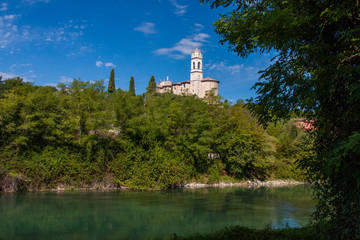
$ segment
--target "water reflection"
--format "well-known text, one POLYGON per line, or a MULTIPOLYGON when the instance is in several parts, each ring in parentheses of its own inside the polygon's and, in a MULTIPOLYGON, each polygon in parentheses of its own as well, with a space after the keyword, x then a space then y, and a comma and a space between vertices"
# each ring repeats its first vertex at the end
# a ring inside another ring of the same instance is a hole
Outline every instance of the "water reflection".
POLYGON ((294 187, 248 189, 240 188, 222 188, 176 190, 157 192, 133 192, 129 191, 115 192, 72 192, 52 193, 0 194, 0 239, 140 239, 166 236, 175 232, 181 235, 213 231, 229 225, 240 225, 258 228, 263 228, 266 224, 271 223, 279 227, 287 225, 293 227, 305 225, 314 208, 309 188, 301 186, 294 187))

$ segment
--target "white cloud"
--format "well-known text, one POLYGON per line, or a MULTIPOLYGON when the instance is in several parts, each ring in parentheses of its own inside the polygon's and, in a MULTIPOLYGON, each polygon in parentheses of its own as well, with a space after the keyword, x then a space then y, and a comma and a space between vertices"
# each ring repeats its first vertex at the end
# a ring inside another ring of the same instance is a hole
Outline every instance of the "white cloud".
POLYGON ((195 30, 196 31, 201 31, 204 27, 202 24, 196 23, 194 24, 195 30))
POLYGON ((10 79, 11 78, 17 77, 19 76, 11 73, 0 72, 0 76, 2 76, 2 80, 10 79))
POLYGON ((26 37, 19 30, 17 25, 14 24, 14 23, 16 19, 21 17, 21 14, 13 14, 9 15, 6 15, 0 16, 0 44, 1 48, 6 48, 6 45, 10 42, 15 41, 17 36, 26 37))
POLYGON ((58 84, 56 83, 49 83, 45 84, 45 86, 57 87, 58 84))
POLYGON ((210 36, 210 35, 203 33, 198 33, 200 34, 195 34, 193 38, 195 40, 193 41, 202 42, 206 42, 206 39, 211 37, 210 36))
POLYGON ((211 37, 207 34, 203 33, 199 33, 182 39, 173 46, 174 47, 168 48, 161 48, 154 51, 155 54, 162 55, 167 55, 174 58, 178 59, 182 59, 191 54, 194 49, 196 48, 200 48, 206 41, 207 43, 207 38, 211 37))
POLYGON ((105 63, 105 67, 110 67, 114 68, 117 66, 111 62, 107 62, 109 63, 105 63))
MULTIPOLYGON (((16 23, 18 19, 23 15, 20 14, 12 14, 0 16, 0 49, 4 49, 8 47, 19 43, 28 42, 36 42, 37 46, 41 45, 41 43, 46 42, 47 44, 63 42, 67 44, 73 45, 77 39, 83 35, 83 29, 80 28, 76 29, 72 25, 67 23, 52 27, 47 28, 33 27, 26 25, 18 26, 16 23)), ((87 26, 85 23, 84 28, 87 26)), ((84 22, 81 19, 80 22, 84 22)))
POLYGON ((0 11, 6 11, 8 8, 8 3, 4 3, 6 2, 0 4, 0 11))
POLYGON ((93 51, 95 50, 90 47, 86 46, 82 46, 80 47, 76 47, 75 50, 71 51, 64 56, 70 57, 73 56, 77 56, 82 55, 89 52, 95 52, 93 51))
POLYGON ((20 70, 29 69, 29 67, 33 66, 32 65, 28 63, 24 64, 22 63, 19 63, 11 65, 9 69, 11 72, 15 72, 20 70))
POLYGON ((103 63, 102 61, 96 61, 96 66, 98 67, 102 67, 102 66, 115 68, 116 66, 114 63, 110 62, 103 63))
POLYGON ((68 41, 72 41, 78 38, 83 35, 83 31, 70 24, 65 24, 63 25, 58 27, 47 29, 42 30, 42 34, 39 30, 37 33, 39 38, 42 37, 48 42, 55 42, 68 41))
POLYGON ((240 72, 241 69, 244 69, 244 65, 243 64, 239 65, 240 64, 231 65, 227 65, 227 63, 223 62, 219 62, 221 63, 216 63, 212 64, 209 68, 211 70, 216 69, 214 70, 228 71, 232 73, 230 74, 234 74, 240 72))
POLYGON ((49 0, 22 0, 22 2, 30 4, 34 4, 39 2, 42 3, 47 3, 51 1, 49 0))
POLYGON ((22 78, 24 82, 31 82, 33 77, 34 79, 36 76, 33 72, 33 70, 29 70, 27 73, 23 74, 18 74, 10 73, 0 72, 0 76, 2 76, 2 80, 4 80, 12 78, 18 77, 22 78))
POLYGON ((16 19, 14 18, 19 17, 22 15, 20 14, 12 14, 10 15, 4 15, 2 18, 5 20, 11 20, 9 21, 16 19))
POLYGON ((97 67, 101 67, 103 64, 103 62, 101 61, 96 61, 96 65, 97 67))
POLYGON ((172 5, 175 6, 176 9, 174 13, 179 16, 181 16, 185 14, 187 10, 186 10, 188 6, 189 5, 181 5, 176 1, 178 0, 169 0, 172 5))
POLYGON ((155 28, 155 24, 150 22, 143 22, 141 25, 133 29, 136 31, 143 32, 141 33, 148 34, 152 34, 157 33, 157 30, 155 28))
POLYGON ((59 78, 59 82, 64 83, 69 83, 73 82, 73 78, 65 76, 60 76, 59 78))

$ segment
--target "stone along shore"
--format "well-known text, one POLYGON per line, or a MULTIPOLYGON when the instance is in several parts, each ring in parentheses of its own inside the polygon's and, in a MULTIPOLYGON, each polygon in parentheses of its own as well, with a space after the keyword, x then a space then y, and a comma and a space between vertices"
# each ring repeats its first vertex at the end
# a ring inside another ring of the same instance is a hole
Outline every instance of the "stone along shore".
POLYGON ((295 185, 302 185, 307 183, 305 182, 286 180, 275 180, 273 181, 247 181, 235 183, 225 183, 223 182, 211 184, 195 183, 186 183, 181 187, 188 188, 198 188, 217 187, 245 187, 249 188, 264 187, 266 186, 271 187, 279 187, 295 185))

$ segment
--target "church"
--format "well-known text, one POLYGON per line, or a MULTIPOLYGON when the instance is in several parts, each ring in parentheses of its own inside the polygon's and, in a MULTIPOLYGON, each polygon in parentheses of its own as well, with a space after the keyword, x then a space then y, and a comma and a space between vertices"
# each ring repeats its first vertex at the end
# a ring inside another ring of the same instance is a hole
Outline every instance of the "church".
POLYGON ((211 78, 203 78, 203 72, 202 70, 203 66, 202 59, 203 61, 202 53, 199 49, 195 49, 192 53, 191 58, 191 63, 190 80, 188 81, 173 83, 168 79, 157 84, 156 91, 159 93, 171 92, 171 88, 173 93, 173 94, 182 95, 182 94, 187 95, 196 95, 200 98, 204 98, 207 92, 214 91, 214 95, 218 97, 219 91, 219 81, 215 80, 211 78))

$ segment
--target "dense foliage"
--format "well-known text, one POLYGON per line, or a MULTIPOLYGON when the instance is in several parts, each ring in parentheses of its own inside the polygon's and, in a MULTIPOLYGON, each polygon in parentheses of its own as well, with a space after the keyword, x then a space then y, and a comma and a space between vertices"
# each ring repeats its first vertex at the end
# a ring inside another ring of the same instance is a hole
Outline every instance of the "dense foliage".
POLYGON ((6 184, 21 183, 18 190, 25 189, 54 188, 60 185, 78 187, 99 185, 118 187, 123 186, 135 189, 160 189, 177 186, 188 180, 215 182, 229 176, 239 179, 261 179, 278 178, 302 180, 301 170, 295 168, 295 161, 301 152, 307 151, 301 144, 304 135, 300 129, 295 129, 299 134, 291 135, 292 123, 276 125, 270 135, 265 132, 241 101, 231 106, 227 103, 221 103, 217 97, 211 96, 203 100, 193 96, 180 96, 169 94, 157 95, 153 92, 136 96, 129 92, 118 89, 110 94, 106 91, 102 81, 96 81, 92 83, 74 79, 70 84, 59 84, 58 88, 38 86, 23 82, 19 79, 8 79, 0 83, 0 155, 0 176, 5 190, 6 184))
POLYGON ((296 0, 258 0, 202 0, 211 3, 212 7, 231 6, 232 10, 215 22, 216 31, 222 38, 221 42, 229 44, 231 50, 243 57, 257 51, 264 52, 273 51, 277 54, 270 66, 262 72, 262 81, 255 85, 258 96, 250 107, 263 124, 273 119, 287 117, 291 111, 303 111, 309 119, 313 119, 316 128, 314 136, 316 157, 308 156, 306 161, 300 162, 308 172, 308 178, 316 185, 318 205, 314 220, 319 221, 329 220, 334 226, 333 238, 360 239, 360 83, 360 5, 359 0, 324 0, 320 1, 296 0))

